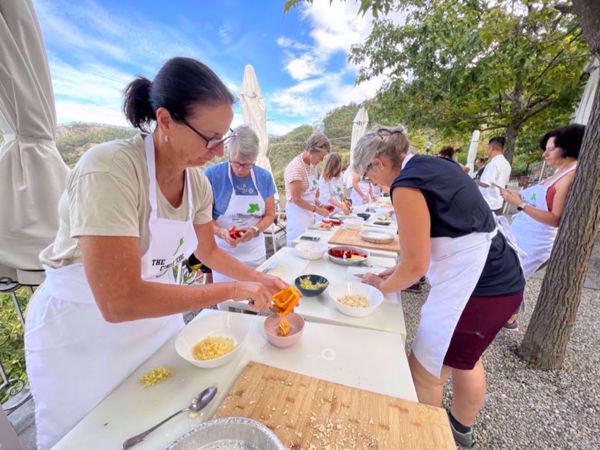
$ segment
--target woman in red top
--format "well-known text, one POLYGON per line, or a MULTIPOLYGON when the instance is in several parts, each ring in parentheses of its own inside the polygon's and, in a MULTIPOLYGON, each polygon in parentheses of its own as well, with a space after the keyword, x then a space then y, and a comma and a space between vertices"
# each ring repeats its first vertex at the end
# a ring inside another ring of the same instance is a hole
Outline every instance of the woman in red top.
MULTIPOLYGON (((506 189, 502 190, 502 195, 506 202, 516 206, 520 212, 514 217, 511 227, 518 246, 527 254, 521 260, 525 277, 529 279, 549 258, 565 206, 569 189, 573 179, 586 126, 574 124, 553 130, 544 135, 540 141, 544 159, 547 165, 556 169, 553 176, 541 183, 518 192, 506 189)), ((516 323, 514 315, 506 328, 516 329, 516 323)))

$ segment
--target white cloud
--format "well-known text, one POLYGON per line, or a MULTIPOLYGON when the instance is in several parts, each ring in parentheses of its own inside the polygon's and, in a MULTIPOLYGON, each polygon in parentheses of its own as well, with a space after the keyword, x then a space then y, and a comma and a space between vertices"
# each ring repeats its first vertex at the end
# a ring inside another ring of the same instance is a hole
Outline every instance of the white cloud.
POLYGON ((232 38, 231 35, 233 31, 233 30, 230 24, 226 23, 219 28, 219 34, 223 43, 223 44, 228 45, 232 42, 232 38))
POLYGON ((122 112, 114 109, 115 108, 101 105, 89 105, 73 101, 57 99, 56 104, 57 114, 59 118, 59 123, 80 122, 88 122, 106 124, 121 126, 127 126, 128 124, 122 112))
MULTIPOLYGON (((301 15, 311 28, 308 34, 314 43, 308 46, 283 36, 277 38, 277 44, 284 49, 284 68, 297 83, 288 88, 275 90, 269 98, 271 106, 279 113, 298 117, 302 116, 321 117, 334 108, 351 102, 360 103, 375 96, 377 92, 387 79, 386 75, 378 76, 357 85, 354 83, 359 67, 348 62, 344 66, 331 70, 331 58, 340 52, 347 56, 353 45, 363 43, 372 30, 372 16, 369 12, 363 15, 358 14, 359 4, 355 2, 345 2, 337 0, 316 0, 311 3, 302 3, 299 7, 301 15), (353 79, 349 80, 349 73, 353 79)), ((387 17, 399 24, 403 21, 401 14, 393 13, 387 17)))
POLYGON ((306 50, 310 49, 310 46, 299 42, 289 38, 281 36, 276 41, 279 46, 283 48, 291 48, 297 50, 306 50))

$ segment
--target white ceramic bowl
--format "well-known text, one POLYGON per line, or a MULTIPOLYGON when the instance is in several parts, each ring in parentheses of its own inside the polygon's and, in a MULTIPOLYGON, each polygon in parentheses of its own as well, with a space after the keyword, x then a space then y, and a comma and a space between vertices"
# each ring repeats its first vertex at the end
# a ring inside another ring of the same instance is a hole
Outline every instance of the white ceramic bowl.
POLYGON ((213 368, 221 366, 231 361, 241 349, 248 333, 248 327, 241 316, 241 314, 231 313, 216 313, 203 316, 193 321, 186 325, 176 338, 175 344, 175 348, 178 354, 184 359, 197 367, 206 368, 213 368), (222 337, 234 339, 235 344, 235 348, 230 352, 220 357, 209 360, 198 360, 193 357, 193 347, 206 337, 222 337))
POLYGON ((345 282, 332 285, 329 286, 328 293, 335 303, 338 310, 344 314, 354 317, 365 317, 370 315, 380 306, 384 299, 383 293, 374 287, 360 282, 345 282), (369 299, 370 306, 366 307, 353 307, 339 302, 338 299, 346 295, 359 295, 364 296, 369 299))
POLYGON ((349 229, 360 229, 364 224, 364 219, 360 217, 350 217, 352 218, 343 219, 343 227, 349 229))
POLYGON ((324 253, 327 251, 328 247, 326 243, 316 242, 300 242, 295 248, 297 255, 305 259, 312 260, 317 260, 322 258, 324 253))

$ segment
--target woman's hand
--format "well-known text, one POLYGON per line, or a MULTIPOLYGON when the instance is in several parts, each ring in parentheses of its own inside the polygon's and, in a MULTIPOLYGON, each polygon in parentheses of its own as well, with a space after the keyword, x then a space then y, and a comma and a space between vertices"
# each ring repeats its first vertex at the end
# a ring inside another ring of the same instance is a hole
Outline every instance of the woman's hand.
POLYGON ((290 285, 278 277, 271 275, 260 273, 258 280, 269 292, 272 295, 286 288, 290 285))
POLYGON ((378 289, 380 289, 381 284, 385 279, 380 276, 382 275, 378 275, 371 273, 367 273, 363 275, 362 280, 363 283, 370 285, 378 289))
POLYGON ((240 301, 248 300, 253 309, 259 312, 263 312, 268 310, 272 303, 272 299, 270 293, 265 290, 265 286, 260 282, 249 282, 241 281, 236 283, 233 300, 240 301))
POLYGON ((234 248, 238 245, 239 239, 233 239, 230 234, 230 230, 229 230, 225 228, 220 228, 217 234, 219 238, 220 238, 226 242, 230 247, 234 248))
POLYGON ((242 233, 241 237, 236 241, 239 243, 247 242, 257 236, 256 235, 253 229, 249 228, 245 229, 240 228, 236 230, 242 233))
POLYGON ((377 276, 383 279, 387 279, 388 277, 392 275, 392 274, 396 269, 396 267, 391 267, 378 274, 377 276))
POLYGON ((512 205, 517 206, 521 205, 523 202, 523 200, 520 194, 516 191, 508 189, 502 189, 500 193, 506 202, 512 205))
POLYGON ((351 212, 349 206, 345 203, 343 203, 342 210, 343 214, 347 216, 348 214, 349 216, 351 212))

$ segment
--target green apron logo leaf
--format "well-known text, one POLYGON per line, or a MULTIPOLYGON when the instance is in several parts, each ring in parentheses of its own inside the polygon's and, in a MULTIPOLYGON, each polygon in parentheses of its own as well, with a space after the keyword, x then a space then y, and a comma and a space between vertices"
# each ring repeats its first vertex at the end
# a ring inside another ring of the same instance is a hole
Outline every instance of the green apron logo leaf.
POLYGON ((173 256, 176 256, 177 253, 182 246, 184 242, 184 238, 182 238, 184 237, 180 238, 179 244, 177 248, 175 250, 173 254, 173 256))
POLYGON ((247 213, 250 214, 256 213, 260 211, 260 208, 258 204, 256 203, 251 203, 253 204, 249 204, 248 208, 247 213))

